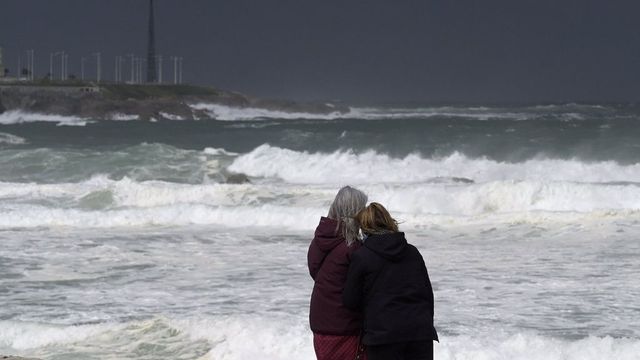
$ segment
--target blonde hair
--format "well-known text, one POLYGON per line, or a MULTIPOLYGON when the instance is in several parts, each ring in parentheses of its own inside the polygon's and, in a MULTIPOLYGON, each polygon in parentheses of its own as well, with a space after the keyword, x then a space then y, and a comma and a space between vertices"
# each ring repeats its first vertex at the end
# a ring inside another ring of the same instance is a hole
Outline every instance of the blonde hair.
POLYGON ((364 208, 368 199, 366 194, 359 190, 349 186, 345 186, 339 190, 329 209, 328 217, 339 221, 336 230, 336 234, 341 228, 343 237, 344 237, 348 246, 359 240, 359 228, 354 218, 355 215, 364 208))
POLYGON ((364 234, 380 234, 385 233, 398 232, 398 222, 394 219, 391 216, 384 206, 376 202, 372 202, 356 215, 356 220, 361 229, 364 234))

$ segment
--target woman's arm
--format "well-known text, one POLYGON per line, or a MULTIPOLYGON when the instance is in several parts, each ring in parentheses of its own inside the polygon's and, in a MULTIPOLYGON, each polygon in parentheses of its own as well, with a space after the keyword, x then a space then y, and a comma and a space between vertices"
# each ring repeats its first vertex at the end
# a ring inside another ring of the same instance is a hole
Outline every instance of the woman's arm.
POLYGON ((310 273, 311 277, 315 280, 317 274, 327 254, 323 252, 318 245, 315 237, 310 244, 307 256, 309 273, 310 273))
POLYGON ((428 272, 426 265, 423 258, 419 252, 418 250, 418 252, 419 256, 422 263, 422 267, 424 271, 425 279, 425 284, 427 288, 428 292, 429 300, 431 306, 430 311, 431 309, 431 316, 433 319, 434 315, 434 298, 433 291, 428 272))
POLYGON ((351 257, 351 262, 349 266, 348 274, 343 293, 343 303, 345 307, 356 310, 362 307, 364 280, 364 276, 363 265, 361 259, 355 252, 351 257))

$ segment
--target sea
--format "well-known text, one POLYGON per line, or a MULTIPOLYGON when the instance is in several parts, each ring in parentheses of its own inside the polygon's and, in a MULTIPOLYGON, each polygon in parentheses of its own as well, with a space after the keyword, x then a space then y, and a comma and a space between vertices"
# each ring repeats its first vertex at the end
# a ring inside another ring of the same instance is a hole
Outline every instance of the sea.
POLYGON ((141 120, 133 115, 115 114, 110 121, 12 111, 0 114, 0 353, 55 360, 117 359, 310 360, 315 358, 308 321, 309 299, 313 284, 307 268, 306 253, 317 224, 340 187, 348 184, 367 192, 369 199, 385 205, 426 260, 435 296, 435 323, 441 338, 435 345, 436 360, 640 360, 640 106, 629 104, 566 104, 491 106, 395 106, 353 107, 347 113, 313 114, 231 108, 213 104, 192 104, 209 115, 196 121, 165 113, 161 119, 141 120))

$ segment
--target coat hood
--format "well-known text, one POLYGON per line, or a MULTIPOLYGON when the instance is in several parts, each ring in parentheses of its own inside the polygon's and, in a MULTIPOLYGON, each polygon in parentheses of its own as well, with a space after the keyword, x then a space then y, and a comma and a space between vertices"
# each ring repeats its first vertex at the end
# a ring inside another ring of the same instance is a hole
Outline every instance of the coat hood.
POLYGON ((375 234, 367 237, 364 243, 364 246, 386 259, 396 262, 403 258, 407 247, 407 242, 403 232, 395 232, 397 233, 379 234, 375 234))
POLYGON ((321 217, 320 223, 316 229, 315 234, 315 239, 317 242, 317 244, 322 251, 327 252, 331 250, 337 246, 345 240, 338 228, 338 221, 330 218, 325 217, 321 217))

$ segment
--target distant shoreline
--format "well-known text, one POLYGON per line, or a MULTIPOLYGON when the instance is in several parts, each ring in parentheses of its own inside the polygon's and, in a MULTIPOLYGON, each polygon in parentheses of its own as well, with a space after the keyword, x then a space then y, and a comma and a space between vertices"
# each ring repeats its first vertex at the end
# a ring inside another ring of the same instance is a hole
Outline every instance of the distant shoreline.
POLYGON ((348 111, 348 107, 317 103, 301 103, 292 101, 264 99, 245 95, 240 93, 201 86, 189 85, 140 85, 118 84, 98 84, 87 82, 53 82, 49 83, 0 83, 0 113, 8 111, 21 111, 53 115, 68 116, 105 120, 124 114, 142 120, 153 120, 179 118, 186 120, 194 120, 211 117, 208 113, 191 105, 205 103, 240 108, 253 108, 290 113, 304 113, 319 114, 344 113, 348 111))

